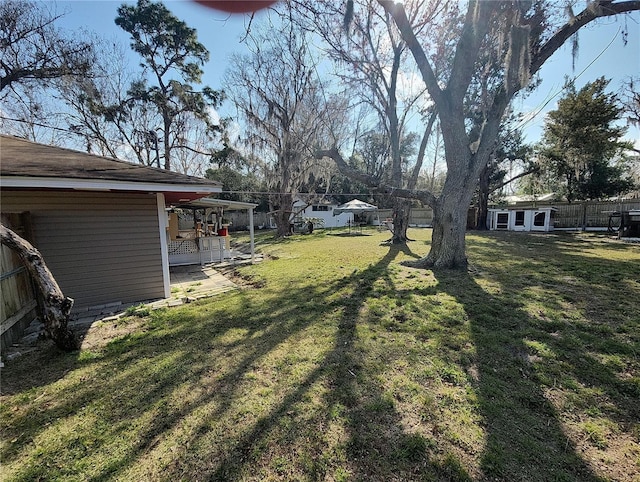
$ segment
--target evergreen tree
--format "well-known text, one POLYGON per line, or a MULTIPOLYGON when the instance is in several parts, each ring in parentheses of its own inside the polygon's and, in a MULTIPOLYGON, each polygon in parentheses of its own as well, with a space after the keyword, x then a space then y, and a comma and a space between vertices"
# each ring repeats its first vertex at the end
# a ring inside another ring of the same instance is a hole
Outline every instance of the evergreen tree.
POLYGON ((210 131, 220 131, 220 127, 210 122, 209 109, 217 107, 222 100, 222 93, 205 86, 199 92, 190 84, 201 84, 202 67, 209 59, 209 51, 198 41, 196 30, 174 16, 163 3, 146 0, 139 0, 135 6, 123 4, 118 9, 118 15, 114 22, 131 35, 131 48, 142 57, 142 66, 150 75, 154 84, 149 84, 146 78, 133 83, 128 91, 129 99, 125 107, 129 109, 136 104, 141 104, 156 112, 160 120, 160 137, 153 131, 147 131, 154 147, 159 152, 158 165, 162 157, 164 169, 173 168, 171 154, 173 149, 184 148, 188 134, 182 127, 188 124, 189 116, 205 123, 210 131), (157 148, 158 144, 162 144, 162 149, 157 148))
POLYGON ((556 176, 562 180, 564 193, 568 201, 595 199, 623 194, 631 189, 634 184, 625 175, 624 150, 630 148, 629 143, 620 141, 627 129, 615 124, 621 119, 623 110, 615 94, 604 92, 609 82, 603 77, 586 85, 577 92, 573 84, 566 85, 566 94, 558 103, 558 108, 548 114, 540 153, 543 164, 556 176))

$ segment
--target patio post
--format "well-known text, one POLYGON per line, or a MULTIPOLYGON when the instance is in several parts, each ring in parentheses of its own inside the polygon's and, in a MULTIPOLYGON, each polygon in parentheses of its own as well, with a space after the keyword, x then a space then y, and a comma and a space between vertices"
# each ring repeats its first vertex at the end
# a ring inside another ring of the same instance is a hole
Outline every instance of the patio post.
POLYGON ((254 228, 253 213, 253 207, 252 207, 248 209, 249 217, 249 226, 250 240, 251 260, 252 264, 254 262, 255 254, 254 228))

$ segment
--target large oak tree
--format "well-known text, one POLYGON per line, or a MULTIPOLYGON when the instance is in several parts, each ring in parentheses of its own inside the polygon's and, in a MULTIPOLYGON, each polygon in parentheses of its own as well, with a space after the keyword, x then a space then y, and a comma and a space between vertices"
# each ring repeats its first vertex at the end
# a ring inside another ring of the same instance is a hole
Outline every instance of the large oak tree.
MULTIPOLYGON (((409 198, 419 199, 430 206, 434 212, 432 244, 428 255, 417 261, 415 266, 465 269, 467 265, 465 238, 468 209, 482 171, 489 162, 494 151, 504 114, 515 95, 527 86, 530 80, 553 54, 583 27, 601 18, 619 15, 640 9, 640 0, 598 0, 590 2, 583 11, 559 23, 557 13, 561 5, 546 1, 491 1, 469 0, 465 17, 451 29, 456 31, 455 39, 441 50, 450 49, 451 64, 445 77, 436 75, 433 52, 428 45, 420 41, 415 28, 401 3, 387 0, 378 0, 380 7, 392 17, 414 59, 439 116, 447 166, 447 176, 441 193, 437 195, 427 190, 409 189, 377 183, 378 188, 409 198), (488 78, 482 121, 479 128, 477 123, 468 121, 466 105, 470 93, 475 92, 474 83, 481 77, 488 78)), ((321 153, 334 159, 344 172, 375 185, 377 181, 353 170, 343 159, 337 145, 321 153)))

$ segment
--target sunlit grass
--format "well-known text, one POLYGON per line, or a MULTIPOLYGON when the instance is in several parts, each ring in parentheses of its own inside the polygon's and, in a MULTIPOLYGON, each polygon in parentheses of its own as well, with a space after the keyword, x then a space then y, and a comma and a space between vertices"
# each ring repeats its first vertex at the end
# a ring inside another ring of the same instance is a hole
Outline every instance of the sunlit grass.
POLYGON ((275 241, 260 232, 257 245, 269 258, 263 263, 242 267, 237 273, 254 287, 172 309, 161 310, 92 327, 80 352, 64 355, 45 342, 37 351, 5 363, 0 413, 2 480, 528 480, 634 480, 640 477, 640 361, 640 247, 615 243, 602 236, 493 233, 468 235, 469 273, 432 272, 403 267, 399 262, 425 255, 431 231, 411 230, 408 250, 385 246, 387 234, 371 230, 364 236, 342 236, 333 231, 275 241))

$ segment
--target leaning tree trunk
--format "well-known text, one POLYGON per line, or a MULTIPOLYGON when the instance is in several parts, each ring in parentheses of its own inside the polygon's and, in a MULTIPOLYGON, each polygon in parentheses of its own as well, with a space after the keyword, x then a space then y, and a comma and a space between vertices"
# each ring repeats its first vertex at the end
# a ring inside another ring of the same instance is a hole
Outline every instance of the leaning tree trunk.
POLYGON ((70 313, 74 300, 69 297, 65 297, 38 250, 25 240, 4 225, 0 225, 1 242, 17 253, 36 284, 42 320, 44 324, 46 335, 52 339, 58 347, 66 351, 71 351, 78 348, 78 340, 67 326, 70 313))

